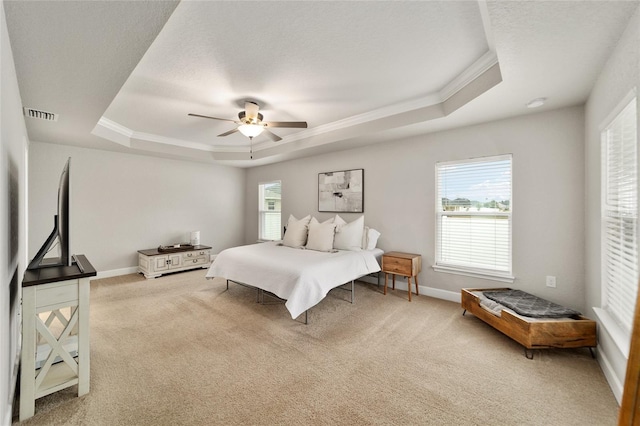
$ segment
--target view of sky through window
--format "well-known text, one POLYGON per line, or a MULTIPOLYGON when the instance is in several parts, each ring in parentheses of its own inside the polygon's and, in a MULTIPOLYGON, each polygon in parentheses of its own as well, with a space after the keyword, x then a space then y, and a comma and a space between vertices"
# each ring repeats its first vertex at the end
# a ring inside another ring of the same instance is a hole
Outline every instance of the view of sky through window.
POLYGON ((465 207, 471 210, 485 209, 505 211, 510 210, 511 192, 511 159, 499 159, 501 160, 461 163, 440 166, 440 174, 439 191, 441 199, 441 206, 445 211, 451 206, 465 207))

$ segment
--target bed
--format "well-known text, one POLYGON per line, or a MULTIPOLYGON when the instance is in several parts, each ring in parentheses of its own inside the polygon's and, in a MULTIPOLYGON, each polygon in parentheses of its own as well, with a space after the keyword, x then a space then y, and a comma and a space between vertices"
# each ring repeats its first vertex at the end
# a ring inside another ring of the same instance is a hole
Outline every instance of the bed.
POLYGON ((483 321, 524 346, 525 354, 528 359, 533 359, 533 349, 556 348, 575 348, 588 347, 593 357, 592 347, 596 347, 596 322, 576 313, 567 317, 553 318, 534 318, 522 315, 486 297, 484 292, 512 291, 508 288, 492 289, 461 289, 461 305, 464 310, 463 315, 468 311, 483 321))
POLYGON ((341 286, 361 277, 379 272, 380 268, 378 259, 384 252, 379 249, 355 251, 341 250, 326 252, 283 246, 277 242, 265 242, 227 249, 218 254, 206 274, 207 278, 221 277, 234 282, 250 286, 272 294, 286 301, 285 305, 293 320, 321 301, 331 289, 341 286))

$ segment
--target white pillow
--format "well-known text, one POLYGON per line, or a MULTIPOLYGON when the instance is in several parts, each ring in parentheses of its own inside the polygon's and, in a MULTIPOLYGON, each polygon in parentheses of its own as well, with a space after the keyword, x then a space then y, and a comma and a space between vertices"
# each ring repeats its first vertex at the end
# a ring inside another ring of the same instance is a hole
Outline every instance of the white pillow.
POLYGON ((336 215, 334 219, 334 223, 336 224, 336 233, 340 231, 341 227, 347 224, 347 222, 338 215, 336 215))
POLYGON ((282 243, 283 245, 296 248, 304 246, 307 239, 307 233, 310 219, 311 219, 310 215, 298 220, 291 214, 287 223, 287 228, 282 243))
POLYGON ((366 250, 373 250, 377 245, 378 238, 380 237, 381 233, 378 231, 372 228, 367 228, 367 241, 366 250))
POLYGON ((327 252, 333 249, 335 230, 336 225, 333 223, 317 223, 319 222, 312 220, 309 225, 308 239, 306 247, 308 249, 327 252))
POLYGON ((290 215, 287 222, 287 224, 288 224, 296 222, 304 222, 307 224, 309 224, 311 217, 312 216, 308 215, 300 219, 296 219, 296 217, 291 214, 290 215))
POLYGON ((330 218, 322 222, 320 222, 314 217, 312 217, 310 223, 310 224, 313 223, 319 224, 317 223, 324 224, 333 224, 334 222, 334 218, 330 218))
MULTIPOLYGON (((338 225, 334 241, 334 248, 343 250, 360 251, 362 248, 362 242, 364 227, 364 214, 357 219, 347 224, 341 225, 343 226, 338 225)), ((336 223, 339 217, 340 216, 336 216, 336 223)))
POLYGON ((363 231, 362 242, 361 246, 363 250, 367 250, 368 242, 368 232, 370 228, 367 226, 365 226, 363 231))

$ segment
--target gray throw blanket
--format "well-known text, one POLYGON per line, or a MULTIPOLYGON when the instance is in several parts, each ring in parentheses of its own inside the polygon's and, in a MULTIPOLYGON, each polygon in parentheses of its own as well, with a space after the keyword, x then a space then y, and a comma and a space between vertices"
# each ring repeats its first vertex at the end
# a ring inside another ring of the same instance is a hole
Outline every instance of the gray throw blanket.
POLYGON ((484 291, 483 293, 487 298, 495 301, 511 309, 521 315, 537 318, 559 318, 580 315, 580 312, 573 310, 538 297, 520 290, 503 290, 499 291, 484 291))

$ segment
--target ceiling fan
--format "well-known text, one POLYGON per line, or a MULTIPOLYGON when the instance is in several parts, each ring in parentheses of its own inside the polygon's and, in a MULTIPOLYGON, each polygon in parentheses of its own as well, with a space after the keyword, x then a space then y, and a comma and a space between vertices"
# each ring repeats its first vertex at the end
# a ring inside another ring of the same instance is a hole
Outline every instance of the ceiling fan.
POLYGON ((272 122, 263 121, 263 115, 259 112, 259 106, 256 102, 246 101, 245 110, 238 113, 239 120, 220 118, 190 113, 187 115, 196 117, 233 122, 239 125, 237 128, 218 135, 218 137, 224 137, 230 135, 239 131, 250 139, 252 139, 264 132, 270 139, 277 142, 283 139, 271 132, 268 128, 274 127, 291 128, 307 128, 307 122, 272 122))

